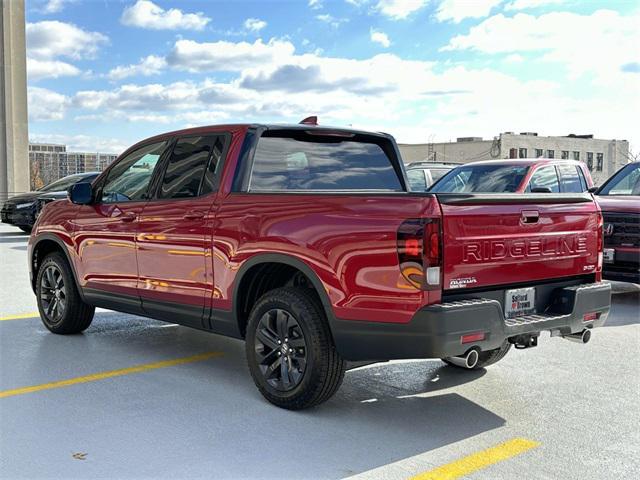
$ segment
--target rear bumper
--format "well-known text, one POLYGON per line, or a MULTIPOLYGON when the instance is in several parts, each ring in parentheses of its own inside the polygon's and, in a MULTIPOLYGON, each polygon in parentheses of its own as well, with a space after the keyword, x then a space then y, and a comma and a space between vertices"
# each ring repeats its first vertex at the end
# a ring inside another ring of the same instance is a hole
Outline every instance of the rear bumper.
POLYGON ((2 210, 0 213, 0 219, 2 223, 10 224, 17 226, 33 226, 35 219, 34 212, 29 208, 22 210, 2 210))
POLYGON ((527 316, 514 319, 505 319, 500 302, 492 299, 477 299, 456 301, 424 307, 417 312, 409 323, 403 324, 335 320, 332 330, 338 351, 345 359, 354 361, 423 358, 440 358, 461 355, 472 347, 488 350, 498 348, 506 339, 520 335, 551 331, 552 335, 564 335, 580 332, 586 328, 600 327, 604 324, 609 313, 611 298, 611 286, 602 282, 561 288, 554 295, 554 313, 527 316), (478 332, 485 332, 485 339, 478 342, 461 344, 461 336, 478 332), (584 314, 597 313, 596 320, 584 321, 584 314))

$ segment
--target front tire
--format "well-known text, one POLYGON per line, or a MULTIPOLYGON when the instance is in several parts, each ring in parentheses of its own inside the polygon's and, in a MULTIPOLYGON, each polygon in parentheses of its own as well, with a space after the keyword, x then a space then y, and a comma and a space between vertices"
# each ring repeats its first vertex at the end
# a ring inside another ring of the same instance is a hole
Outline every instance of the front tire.
POLYGON ((54 252, 45 257, 38 271, 36 283, 36 291, 38 307, 41 319, 46 328, 57 334, 73 334, 81 332, 90 326, 94 315, 95 308, 83 302, 77 289, 72 271, 64 255, 58 252, 54 252))
POLYGON ((292 410, 299 410, 315 406, 329 399, 338 389, 344 377, 345 363, 336 351, 324 311, 311 289, 285 287, 272 290, 263 295, 252 308, 248 322, 245 348, 249 369, 255 384, 263 396, 270 402, 279 407, 292 410))
POLYGON ((496 349, 480 352, 478 361, 473 368, 469 368, 452 363, 449 359, 451 357, 442 358, 441 360, 450 366, 467 370, 477 370, 491 365, 504 358, 511 348, 511 343, 505 341, 502 346, 496 349))

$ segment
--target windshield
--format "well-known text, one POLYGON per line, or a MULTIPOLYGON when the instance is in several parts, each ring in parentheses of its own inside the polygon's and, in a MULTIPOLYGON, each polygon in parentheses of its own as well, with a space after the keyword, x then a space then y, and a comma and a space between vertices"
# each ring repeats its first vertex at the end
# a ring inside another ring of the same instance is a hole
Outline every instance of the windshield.
POLYGON ((64 177, 38 190, 42 192, 48 192, 63 191, 72 185, 84 178, 84 176, 78 175, 73 175, 64 177))
POLYGON ((640 163, 636 163, 627 166, 614 175, 604 186, 598 194, 601 195, 621 196, 640 195, 640 163))
POLYGON ((524 178, 529 168, 528 166, 499 165, 468 165, 455 168, 450 171, 429 189, 430 192, 447 193, 512 193, 516 191, 524 178))

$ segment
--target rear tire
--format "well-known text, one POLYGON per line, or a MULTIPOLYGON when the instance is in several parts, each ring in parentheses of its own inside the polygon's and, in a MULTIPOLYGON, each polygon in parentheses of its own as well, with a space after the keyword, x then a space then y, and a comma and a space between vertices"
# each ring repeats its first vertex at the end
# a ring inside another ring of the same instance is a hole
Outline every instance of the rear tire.
POLYGON ((467 370, 474 370, 481 369, 496 363, 506 356, 511 347, 511 343, 505 341, 502 346, 496 349, 480 352, 478 361, 473 368, 468 368, 452 363, 447 359, 451 357, 442 358, 441 360, 450 366, 467 370))
POLYGON ((95 308, 83 302, 78 291, 71 268, 63 254, 55 251, 45 257, 37 273, 36 288, 37 301, 41 319, 46 328, 57 334, 73 334, 81 332, 90 326, 94 315, 95 308))
POLYGON ((269 291, 260 298, 250 312, 245 345, 249 370, 258 389, 267 400, 278 407, 293 410, 299 410, 315 406, 329 399, 338 389, 344 377, 345 363, 336 350, 324 311, 313 291, 307 288, 285 287, 269 291))

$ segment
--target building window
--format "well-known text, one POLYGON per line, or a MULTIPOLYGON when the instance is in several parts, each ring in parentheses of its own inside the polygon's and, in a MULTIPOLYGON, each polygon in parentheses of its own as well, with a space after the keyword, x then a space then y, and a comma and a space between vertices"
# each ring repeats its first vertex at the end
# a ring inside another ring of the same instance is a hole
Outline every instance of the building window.
POLYGON ((592 171, 593 169, 593 152, 588 152, 587 155, 587 165, 589 170, 592 171))
POLYGON ((547 150, 547 158, 555 158, 554 155, 555 155, 555 151, 553 150, 547 150))
POLYGON ((519 153, 518 151, 519 157, 520 158, 528 158, 528 150, 525 148, 519 148, 519 153))
POLYGON ((578 151, 573 151, 573 159, 577 161, 581 160, 580 159, 580 152, 578 151))
POLYGON ((561 151, 561 159, 568 159, 569 157, 569 151, 561 151))
POLYGON ((509 157, 510 159, 514 159, 517 158, 517 153, 518 153, 516 148, 511 148, 509 151, 509 157))
POLYGON ((596 166, 597 171, 602 171, 603 169, 603 153, 597 153, 597 168, 596 166))
POLYGON ((535 154, 536 158, 540 158, 543 157, 543 149, 535 149, 535 154))

